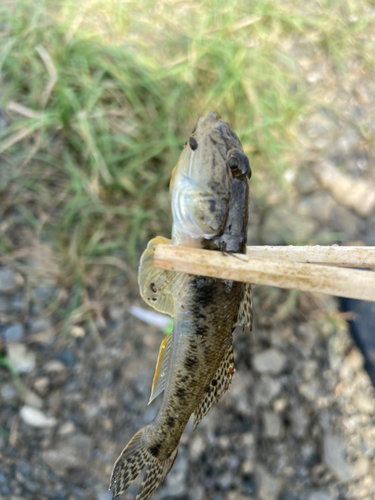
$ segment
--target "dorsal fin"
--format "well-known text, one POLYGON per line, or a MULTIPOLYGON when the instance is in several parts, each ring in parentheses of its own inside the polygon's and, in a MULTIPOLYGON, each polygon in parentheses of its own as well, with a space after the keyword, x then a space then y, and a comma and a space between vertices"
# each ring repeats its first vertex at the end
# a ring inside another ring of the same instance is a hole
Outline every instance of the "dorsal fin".
POLYGON ((243 294, 242 299, 240 303, 237 322, 237 325, 241 325, 249 327, 250 331, 252 330, 253 321, 252 306, 252 295, 251 284, 247 283, 243 283, 243 294))
POLYGON ((150 240, 145 251, 143 253, 140 260, 138 279, 140 289, 140 293, 145 302, 158 311, 174 317, 174 295, 183 289, 186 279, 188 279, 188 275, 173 271, 169 271, 155 268, 153 264, 154 249, 157 244, 169 244, 170 240, 159 236, 150 240))
POLYGON ((172 333, 165 337, 161 344, 154 376, 150 398, 148 404, 150 404, 164 389, 166 373, 167 373, 169 361, 172 342, 172 333))
POLYGON ((225 352, 221 362, 213 379, 208 387, 207 386, 206 392, 198 407, 194 413, 194 420, 193 429, 195 430, 197 426, 213 405, 215 403, 219 400, 228 389, 232 379, 234 371, 234 355, 232 342, 230 344, 225 352))

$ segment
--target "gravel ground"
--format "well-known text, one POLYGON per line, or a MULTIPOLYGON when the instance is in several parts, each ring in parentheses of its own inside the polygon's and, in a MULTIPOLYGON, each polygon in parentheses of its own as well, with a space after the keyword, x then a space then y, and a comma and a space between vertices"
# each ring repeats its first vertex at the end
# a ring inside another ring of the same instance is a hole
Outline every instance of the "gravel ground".
MULTIPOLYGON (((212 499, 306 500, 373 499, 375 494, 375 429, 373 389, 363 367, 363 358, 352 341, 334 298, 255 287, 256 324, 253 333, 238 331, 235 336, 236 373, 230 391, 208 414, 194 433, 190 423, 183 436, 177 461, 168 478, 155 495, 156 499, 173 498, 197 500, 212 499)), ((6 370, 0 370, 0 390, 2 405, 0 424, 10 435, 0 437, 0 498, 19 499, 88 499, 105 500, 110 498, 106 488, 114 460, 132 435, 155 416, 159 403, 147 404, 159 344, 163 336, 156 328, 147 326, 127 313, 130 304, 141 305, 134 282, 135 276, 121 275, 112 291, 114 301, 106 313, 104 326, 98 325, 99 336, 95 338, 85 327, 74 327, 67 336, 57 336, 52 322, 37 313, 31 314, 25 323, 5 323, 1 328, 1 336, 6 352, 19 373, 25 392, 22 401, 17 392, 16 379, 6 370)), ((3 318, 17 317, 22 307, 23 286, 21 276, 2 266, 2 293, 0 302, 3 318)), ((60 291, 55 288, 39 286, 36 290, 42 304, 60 291)), ((123 498, 133 498, 137 485, 131 486, 123 498)))

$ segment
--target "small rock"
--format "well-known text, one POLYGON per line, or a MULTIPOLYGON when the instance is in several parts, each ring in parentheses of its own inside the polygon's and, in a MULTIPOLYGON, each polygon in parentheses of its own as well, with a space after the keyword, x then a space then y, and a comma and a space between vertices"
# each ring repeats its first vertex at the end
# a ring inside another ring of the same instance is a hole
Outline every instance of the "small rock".
POLYGON ((73 352, 68 349, 63 349, 56 357, 57 359, 65 364, 70 367, 74 366, 76 362, 76 357, 73 352))
POLYGON ((30 329, 30 333, 36 333, 48 331, 52 329, 52 323, 50 319, 48 318, 36 318, 30 320, 29 325, 30 329))
POLYGON ((253 358, 253 366, 255 370, 259 373, 263 373, 278 374, 284 369, 286 362, 286 356, 282 353, 275 349, 271 348, 257 354, 253 358))
POLYGON ((323 449, 324 460, 327 465, 336 475, 340 480, 344 481, 348 481, 352 478, 353 474, 352 468, 348 465, 345 459, 345 451, 342 445, 340 440, 337 436, 330 434, 325 434, 324 438, 323 449))
POLYGON ((46 286, 37 286, 37 287, 33 289, 33 293, 36 298, 41 301, 45 301, 53 297, 56 291, 56 287, 48 285, 46 286))
POLYGON ((353 479, 358 479, 368 474, 370 469, 370 463, 369 459, 365 456, 364 456, 362 457, 361 457, 352 465, 353 469, 353 479))
POLYGON ((270 411, 266 411, 262 413, 263 433, 264 437, 269 438, 278 438, 282 436, 284 432, 283 426, 279 415, 270 411))
POLYGON ((61 361, 56 360, 52 360, 44 364, 44 369, 47 373, 60 372, 65 371, 66 367, 65 366, 61 361))
POLYGON ((288 405, 288 400, 285 398, 278 398, 278 399, 274 401, 273 406, 274 411, 278 413, 280 413, 284 412, 288 405))
POLYGON ((43 406, 43 400, 34 392, 30 390, 27 390, 25 394, 24 401, 26 405, 34 408, 41 409, 43 406))
POLYGON ((55 448, 47 450, 42 453, 42 458, 55 473, 61 476, 65 476, 69 469, 82 468, 86 467, 90 459, 93 448, 93 440, 91 437, 81 434, 74 434, 70 436, 64 436, 64 440, 58 443, 55 448))
POLYGON ((298 389, 301 395, 310 401, 316 401, 320 393, 320 389, 319 384, 317 380, 313 380, 309 382, 304 384, 301 384, 298 389))
POLYGON ((11 301, 9 297, 0 295, 0 313, 4 313, 6 314, 11 312, 12 308, 11 301))
POLYGON ((24 281, 22 277, 19 273, 16 273, 7 267, 0 267, 0 293, 6 294, 10 294, 16 291, 18 287, 23 285, 24 281))
POLYGON ((189 486, 189 499, 192 500, 204 500, 205 498, 205 491, 204 487, 198 484, 197 485, 193 485, 189 486))
POLYGON ((72 434, 76 429, 76 428, 73 422, 69 421, 61 425, 61 426, 59 429, 58 433, 63 436, 70 434, 72 434))
POLYGON ((173 495, 173 498, 178 498, 183 496, 186 494, 186 490, 185 475, 184 471, 177 471, 173 472, 173 468, 171 472, 167 477, 167 486, 165 490, 165 496, 168 497, 173 495))
POLYGON ((257 405, 264 406, 269 405, 274 398, 280 393, 281 388, 281 384, 279 380, 270 377, 265 374, 260 380, 254 387, 254 401, 257 405))
POLYGON ((17 343, 9 343, 7 347, 7 352, 9 360, 12 366, 17 373, 21 374, 25 374, 30 372, 34 369, 35 365, 35 354, 28 352, 25 345, 17 343))
POLYGON ((4 384, 1 388, 0 395, 1 393, 1 401, 9 403, 10 402, 11 402, 17 398, 17 392, 13 385, 9 384, 4 384))
POLYGON ((368 395, 362 391, 360 391, 355 395, 354 400, 354 404, 357 409, 361 412, 369 415, 373 415, 375 412, 375 403, 373 395, 371 394, 368 395))
POLYGON ((245 475, 249 475, 253 473, 254 467, 254 461, 252 460, 247 460, 249 459, 245 460, 244 460, 241 465, 241 472, 245 475))
POLYGON ((299 439, 306 437, 310 421, 305 412, 303 407, 298 407, 292 409, 289 416, 291 421, 291 429, 293 436, 299 439))
POLYGON ((19 323, 15 323, 15 324, 8 326, 3 332, 3 336, 5 341, 8 342, 19 342, 24 336, 24 329, 23 325, 19 323))
POLYGON ((39 393, 44 394, 47 390, 49 385, 49 381, 48 377, 40 377, 35 380, 33 385, 34 387, 39 393))
POLYGON ((19 312, 23 310, 25 303, 25 291, 23 290, 18 290, 12 297, 11 302, 11 306, 13 310, 19 312))
POLYGON ((324 492, 317 491, 309 494, 308 499, 309 500, 332 500, 332 497, 326 493, 324 492))
POLYGON ((204 451, 206 446, 203 437, 199 434, 197 434, 191 442, 189 448, 190 456, 192 460, 196 460, 202 455, 204 451))
POLYGON ((261 465, 257 465, 255 469, 255 486, 258 500, 278 500, 279 495, 281 487, 280 482, 266 470, 266 468, 261 465))
POLYGON ((228 489, 233 483, 233 478, 231 472, 227 471, 225 472, 219 476, 218 484, 224 489, 228 489))
POLYGON ((20 415, 23 421, 28 425, 39 428, 50 428, 55 426, 57 422, 55 418, 47 416, 39 410, 30 406, 23 406, 20 411, 20 415))
POLYGON ((112 500, 112 493, 109 491, 103 489, 102 491, 102 489, 96 492, 96 500, 112 500))
POLYGON ((86 333, 83 327, 77 325, 73 325, 70 331, 70 333, 73 337, 78 338, 82 338, 84 337, 86 333))

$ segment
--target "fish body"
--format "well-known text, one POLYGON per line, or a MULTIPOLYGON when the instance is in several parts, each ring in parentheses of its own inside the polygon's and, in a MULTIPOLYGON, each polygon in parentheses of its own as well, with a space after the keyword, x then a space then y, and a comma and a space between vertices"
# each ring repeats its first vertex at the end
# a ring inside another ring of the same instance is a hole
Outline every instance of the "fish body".
MULTIPOLYGON (((170 242, 164 238, 158 237, 150 241, 141 259, 139 273, 140 290, 144 300, 157 310, 174 317, 173 331, 162 343, 153 383, 150 402, 164 390, 164 398, 158 414, 154 421, 139 431, 125 448, 115 464, 111 482, 114 498, 125 490, 143 468, 149 465, 136 500, 147 500, 167 475, 175 460, 181 435, 190 417, 194 412, 194 429, 213 404, 228 390, 234 372, 233 359, 232 332, 238 324, 251 327, 252 319, 250 286, 242 283, 155 269, 153 265, 153 251, 156 245, 170 242)), ((206 117, 201 119, 185 146, 173 171, 170 185, 173 217, 172 244, 229 252, 246 253, 250 166, 237 135, 213 112, 206 117)))

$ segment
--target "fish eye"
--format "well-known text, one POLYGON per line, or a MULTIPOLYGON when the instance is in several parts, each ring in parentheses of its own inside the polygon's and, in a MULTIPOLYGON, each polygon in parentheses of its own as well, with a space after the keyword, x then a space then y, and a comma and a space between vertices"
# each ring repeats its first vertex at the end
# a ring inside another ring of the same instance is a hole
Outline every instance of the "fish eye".
POLYGON ((251 176, 251 170, 248 158, 241 150, 237 149, 228 152, 228 156, 227 165, 231 170, 234 177, 240 177, 246 175, 249 179, 251 176))
POLYGON ((231 170, 236 170, 239 166, 239 160, 235 156, 231 156, 228 161, 228 165, 231 170))

